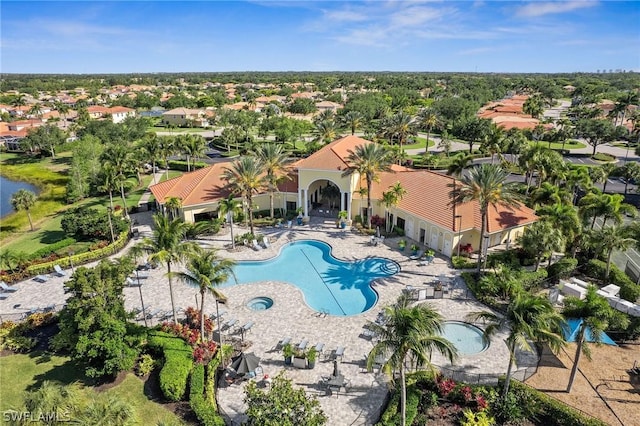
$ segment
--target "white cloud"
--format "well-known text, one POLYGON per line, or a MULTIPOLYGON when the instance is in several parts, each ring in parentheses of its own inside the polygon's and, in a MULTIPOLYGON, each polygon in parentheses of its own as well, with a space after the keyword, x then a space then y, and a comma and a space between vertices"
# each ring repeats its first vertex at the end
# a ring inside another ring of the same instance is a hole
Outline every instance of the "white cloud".
POLYGON ((431 21, 435 21, 440 19, 445 15, 450 12, 450 10, 444 9, 438 9, 427 7, 414 6, 403 9, 393 14, 390 19, 390 24, 393 26, 398 26, 402 27, 409 26, 419 26, 431 21))
POLYGON ((363 13, 350 10, 331 10, 329 11, 325 11, 325 18, 332 21, 337 22, 352 22, 365 21, 369 19, 367 15, 363 13))
POLYGON ((569 12, 580 9, 593 7, 597 5, 597 1, 575 0, 571 1, 532 2, 521 7, 516 10, 516 15, 522 17, 537 17, 552 14, 556 14, 569 12))

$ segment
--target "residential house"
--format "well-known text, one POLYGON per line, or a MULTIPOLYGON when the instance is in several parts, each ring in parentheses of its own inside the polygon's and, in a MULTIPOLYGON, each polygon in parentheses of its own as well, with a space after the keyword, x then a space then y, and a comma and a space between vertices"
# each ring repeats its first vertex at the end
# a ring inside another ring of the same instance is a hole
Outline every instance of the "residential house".
POLYGON ((168 125, 181 126, 193 125, 200 127, 208 126, 208 122, 205 117, 205 111, 198 109, 192 109, 180 107, 167 111, 162 114, 162 122, 168 125))

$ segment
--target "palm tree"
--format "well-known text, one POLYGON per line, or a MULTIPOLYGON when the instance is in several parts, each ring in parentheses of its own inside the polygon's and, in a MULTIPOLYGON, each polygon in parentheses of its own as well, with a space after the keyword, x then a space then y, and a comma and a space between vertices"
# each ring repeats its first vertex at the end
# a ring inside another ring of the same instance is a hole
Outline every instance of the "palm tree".
POLYGON ((200 327, 201 339, 205 342, 205 321, 204 317, 205 295, 208 291, 216 300, 226 302, 226 296, 216 288, 225 283, 233 273, 233 268, 236 261, 229 259, 224 259, 218 256, 215 250, 204 250, 196 245, 196 249, 188 256, 185 272, 173 273, 179 280, 193 287, 198 288, 201 296, 200 313, 200 327))
POLYGON ((463 173, 464 169, 470 165, 472 160, 472 156, 464 153, 460 153, 451 158, 446 174, 452 176, 460 177, 463 173))
POLYGON ((182 220, 176 219, 170 220, 166 217, 162 215, 157 214, 153 216, 154 226, 152 237, 145 238, 139 245, 140 249, 150 254, 149 259, 150 262, 160 262, 166 264, 170 293, 173 317, 173 321, 177 323, 177 319, 173 292, 171 266, 176 263, 181 261, 188 257, 194 250, 195 244, 182 241, 187 231, 187 225, 182 220))
POLYGON ((503 144, 505 137, 505 133, 503 127, 500 127, 493 123, 492 123, 490 127, 489 132, 484 140, 481 145, 481 149, 491 154, 491 163, 494 164, 495 155, 498 154, 500 158, 503 144))
POLYGON ((277 185, 286 170, 285 165, 287 158, 287 154, 283 149, 282 145, 272 144, 264 144, 259 146, 255 153, 261 161, 264 167, 266 173, 265 180, 268 186, 270 201, 270 217, 274 218, 274 194, 278 189, 277 185))
POLYGON ((390 187, 388 191, 383 192, 382 199, 378 202, 385 205, 385 228, 386 232, 390 232, 391 227, 390 226, 391 224, 389 218, 389 209, 399 203, 407 192, 402 186, 398 180, 394 185, 390 187))
POLYGON ((246 202, 246 206, 248 213, 251 235, 254 233, 253 216, 253 195, 261 190, 265 184, 265 180, 263 176, 265 171, 264 166, 261 160, 254 156, 243 156, 232 164, 230 168, 225 167, 223 177, 233 189, 233 191, 242 195, 246 202))
POLYGON ((235 243, 233 231, 233 221, 235 214, 241 211, 242 206, 241 203, 234 198, 233 195, 229 195, 226 199, 222 199, 219 203, 219 212, 224 215, 226 214, 229 221, 230 227, 230 233, 231 239, 232 249, 235 249, 235 243))
POLYGON ((531 295, 525 292, 518 292, 509 304, 503 316, 487 311, 477 312, 469 314, 467 318, 472 321, 482 320, 489 321, 484 333, 489 337, 504 327, 509 330, 509 335, 506 341, 510 356, 502 396, 504 400, 508 392, 512 374, 512 369, 515 359, 516 347, 528 351, 534 351, 529 342, 547 343, 555 353, 565 344, 561 331, 563 321, 562 317, 545 297, 531 295))
POLYGON ((70 110, 69 106, 65 103, 56 101, 54 104, 54 107, 59 113, 63 118, 64 126, 66 130, 67 127, 67 115, 70 110))
POLYGON ((187 172, 191 171, 191 161, 192 159, 195 167, 195 160, 198 158, 203 157, 206 149, 206 143, 203 137, 199 135, 186 134, 186 135, 181 136, 180 143, 180 148, 183 153, 185 153, 187 162, 187 172))
POLYGON ((538 271, 541 262, 543 257, 548 256, 551 263, 551 254, 556 251, 560 251, 564 248, 565 238, 559 229, 553 226, 551 222, 540 220, 525 229, 521 237, 520 242, 521 247, 527 252, 533 255, 535 259, 535 271, 538 271))
POLYGON ((146 161, 150 162, 152 167, 153 183, 155 184, 157 183, 156 176, 156 165, 157 161, 161 158, 162 151, 162 147, 161 140, 155 133, 147 133, 141 143, 146 161))
POLYGON ((371 201, 371 189, 373 182, 377 181, 379 172, 390 171, 391 162, 389 152, 381 145, 373 143, 356 146, 355 151, 349 150, 349 154, 347 160, 350 165, 348 170, 344 173, 349 174, 357 172, 360 180, 364 174, 366 182, 367 206, 367 224, 369 229, 371 229, 372 206, 371 201))
POLYGON ((320 121, 315 124, 313 131, 315 135, 314 142, 320 143, 324 144, 332 141, 336 139, 337 135, 337 129, 334 121, 324 120, 325 121, 320 121))
POLYGON ((351 135, 355 135, 356 130, 362 126, 364 117, 359 111, 348 111, 342 118, 342 122, 351 130, 351 135))
POLYGON ((417 123, 420 128, 426 129, 427 133, 427 140, 425 148, 425 153, 428 152, 430 134, 433 129, 438 127, 441 124, 438 115, 436 111, 430 108, 425 108, 420 111, 417 117, 417 123))
MULTIPOLYGON (((544 206, 537 210, 536 213, 545 221, 549 222, 554 228, 559 230, 561 234, 565 237, 567 242, 573 243, 577 237, 581 232, 582 229, 579 217, 576 209, 573 205, 561 203, 556 203, 556 204, 544 206)), ((575 244, 573 249, 576 249, 575 244)))
POLYGON ((169 168, 168 157, 172 155, 176 149, 176 143, 175 138, 171 137, 165 137, 159 137, 159 154, 164 162, 165 168, 165 175, 167 180, 169 177, 169 168))
POLYGON ((570 201, 571 197, 567 191, 547 182, 543 182, 541 187, 534 190, 531 194, 530 198, 533 208, 537 208, 541 206, 545 206, 563 203, 567 203, 570 201))
POLYGON ((584 299, 570 296, 565 298, 564 303, 563 315, 567 318, 577 318, 582 320, 579 327, 576 339, 576 349, 573 366, 571 372, 567 389, 567 393, 571 392, 579 365, 581 355, 584 354, 590 361, 591 357, 590 349, 585 339, 586 331, 590 330, 593 340, 599 345, 602 340, 602 335, 608 326, 610 318, 612 318, 614 313, 606 299, 597 294, 597 287, 591 284, 588 288, 584 299))
POLYGON ((367 359, 367 370, 372 371, 376 358, 384 357, 388 359, 380 369, 393 378, 392 374, 395 370, 400 372, 401 398, 401 411, 402 425, 406 425, 406 365, 409 360, 417 367, 427 366, 432 368, 430 360, 434 350, 440 353, 452 362, 457 356, 457 351, 454 345, 441 335, 443 330, 443 317, 432 307, 428 304, 420 304, 412 307, 407 296, 400 298, 395 305, 386 307, 385 311, 386 323, 382 325, 372 322, 368 323, 367 327, 380 338, 370 352, 367 359))
POLYGON ((606 194, 606 187, 610 176, 615 169, 617 167, 612 163, 604 163, 606 164, 602 164, 599 168, 603 171, 604 177, 602 178, 603 186, 602 192, 606 194))
POLYGON ((579 189, 585 191, 593 185, 593 183, 589 174, 588 168, 584 167, 579 167, 574 169, 570 170, 566 178, 566 183, 571 191, 572 195, 572 203, 576 199, 579 189))
POLYGON ((625 251, 635 244, 636 240, 632 236, 631 231, 631 227, 627 225, 617 225, 613 226, 604 226, 593 233, 593 245, 606 255, 606 269, 604 279, 604 283, 608 282, 613 252, 617 250, 625 251))
POLYGON ((105 164, 110 164, 116 174, 120 189, 123 206, 125 216, 128 216, 124 187, 127 176, 135 167, 135 160, 133 156, 133 153, 125 143, 114 143, 106 147, 102 155, 105 164))
POLYGON ((165 211, 169 216, 171 220, 173 220, 178 218, 179 211, 182 206, 182 202, 181 198, 173 196, 175 197, 168 197, 165 201, 164 205, 165 207, 165 211))
POLYGON ((397 137, 398 144, 401 151, 403 150, 403 146, 409 136, 413 136, 417 135, 417 130, 413 123, 413 119, 410 115, 403 112, 399 112, 390 118, 391 130, 392 134, 397 137))
POLYGON ((19 211, 23 210, 26 212, 27 216, 30 226, 31 231, 35 231, 34 230, 32 219, 30 214, 30 210, 35 204, 37 200, 37 195, 33 192, 25 189, 21 189, 11 195, 10 202, 15 211, 19 211))
MULTIPOLYGON (((509 172, 498 165, 486 164, 482 164, 479 166, 471 169, 468 175, 462 177, 459 184, 452 184, 453 189, 450 193, 451 199, 451 205, 467 203, 473 201, 478 202, 481 215, 481 224, 479 248, 479 252, 481 256, 483 252, 484 238, 488 223, 488 215, 489 207, 497 208, 497 206, 501 206, 512 208, 520 205, 519 196, 516 190, 516 182, 506 182, 509 172)), ((477 272, 479 275, 482 262, 478 261, 477 272)))

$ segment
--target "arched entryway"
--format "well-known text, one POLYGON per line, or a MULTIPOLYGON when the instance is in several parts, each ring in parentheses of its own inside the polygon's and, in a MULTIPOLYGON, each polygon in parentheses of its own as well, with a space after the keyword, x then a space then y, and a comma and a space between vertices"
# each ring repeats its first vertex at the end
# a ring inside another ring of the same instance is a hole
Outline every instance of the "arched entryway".
POLYGON ((348 217, 351 217, 351 198, 352 194, 348 188, 342 188, 339 184, 330 179, 320 178, 311 182, 306 189, 300 189, 299 193, 300 203, 303 207, 305 216, 337 217, 338 213, 343 210, 348 211, 348 217))

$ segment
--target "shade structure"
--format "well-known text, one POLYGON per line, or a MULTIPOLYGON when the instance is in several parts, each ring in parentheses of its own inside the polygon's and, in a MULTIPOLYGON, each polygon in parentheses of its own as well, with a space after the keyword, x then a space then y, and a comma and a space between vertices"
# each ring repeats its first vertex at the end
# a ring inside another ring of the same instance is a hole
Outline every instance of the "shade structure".
MULTIPOLYGON (((563 327, 563 336, 567 342, 576 342, 578 335, 580 327, 584 321, 582 318, 571 318, 567 319, 566 323, 563 327)), ((602 332, 600 338, 601 343, 610 345, 617 346, 616 344, 606 333, 602 332)), ((585 341, 590 342, 595 342, 594 336, 590 328, 587 326, 585 333, 585 341)))
POLYGON ((235 370, 237 374, 246 374, 255 370, 259 366, 260 358, 253 353, 242 353, 236 357, 232 359, 231 367, 235 370))

